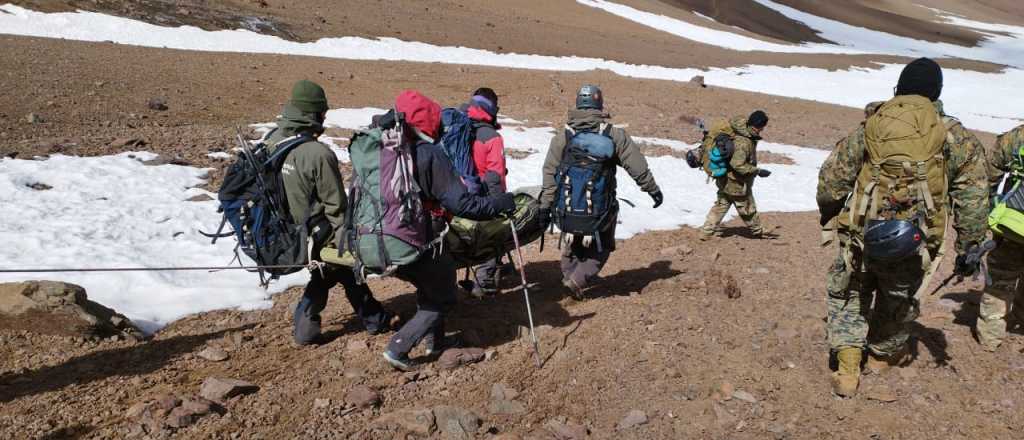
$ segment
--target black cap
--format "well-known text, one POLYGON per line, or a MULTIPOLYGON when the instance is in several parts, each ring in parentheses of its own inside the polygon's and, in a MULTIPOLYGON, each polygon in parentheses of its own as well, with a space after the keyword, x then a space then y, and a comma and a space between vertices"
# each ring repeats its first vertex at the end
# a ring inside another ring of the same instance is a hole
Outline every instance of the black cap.
POLYGON ((748 117, 747 125, 753 127, 760 129, 764 128, 768 124, 769 119, 765 112, 761 110, 756 110, 748 117))
POLYGON ((941 67, 934 61, 928 58, 919 58, 908 64, 903 70, 900 75, 895 94, 898 96, 903 95, 919 95, 924 96, 934 101, 940 97, 943 85, 943 77, 941 67))

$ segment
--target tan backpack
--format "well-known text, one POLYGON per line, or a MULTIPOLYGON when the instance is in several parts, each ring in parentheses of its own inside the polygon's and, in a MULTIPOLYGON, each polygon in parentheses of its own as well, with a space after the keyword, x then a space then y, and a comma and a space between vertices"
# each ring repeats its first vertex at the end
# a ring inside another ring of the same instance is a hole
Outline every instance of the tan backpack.
POLYGON ((866 159, 857 179, 852 195, 848 201, 848 212, 839 218, 840 228, 850 231, 852 236, 860 238, 869 220, 913 220, 926 234, 927 247, 934 250, 942 244, 948 210, 948 184, 945 157, 943 147, 948 133, 946 125, 930 100, 921 96, 912 95, 896 97, 880 106, 865 122, 866 159))
POLYGON ((703 171, 710 177, 723 177, 728 170, 728 163, 731 158, 732 151, 724 151, 725 156, 711 156, 721 135, 723 142, 735 138, 736 134, 728 119, 721 119, 715 121, 710 127, 703 139, 701 145, 701 163, 703 171))

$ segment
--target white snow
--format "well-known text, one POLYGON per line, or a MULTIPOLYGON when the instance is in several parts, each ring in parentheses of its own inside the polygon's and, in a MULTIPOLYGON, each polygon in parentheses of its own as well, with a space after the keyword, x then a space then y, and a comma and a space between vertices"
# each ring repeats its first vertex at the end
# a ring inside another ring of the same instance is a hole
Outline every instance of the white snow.
POLYGON ((211 152, 207 154, 207 157, 215 159, 224 160, 229 159, 233 157, 230 153, 224 152, 211 152))
POLYGON ((817 16, 768 0, 754 0, 762 5, 777 11, 791 19, 801 22, 814 29, 824 38, 855 50, 871 53, 919 57, 924 56, 936 58, 943 57, 956 57, 1008 65, 1020 68, 1024 66, 1024 29, 1017 27, 976 22, 952 16, 943 17, 947 23, 957 26, 1011 32, 1014 36, 993 38, 993 34, 989 33, 989 38, 977 47, 969 47, 947 43, 924 41, 850 25, 837 21, 817 16))
MULTIPOLYGON (((798 45, 774 43, 741 35, 731 32, 718 30, 696 25, 686 21, 637 9, 624 5, 604 0, 577 0, 577 3, 600 9, 615 15, 673 35, 697 42, 739 51, 760 51, 790 53, 802 53, 853 54, 862 52, 855 49, 828 44, 820 44, 816 43, 798 45)), ((713 20, 698 13, 697 15, 708 20, 713 20)))
MULTIPOLYGON (((956 57, 990 62, 1024 68, 1024 28, 973 21, 947 14, 941 16, 947 23, 957 26, 989 31, 1010 33, 1010 36, 987 33, 988 38, 977 47, 969 47, 946 43, 931 42, 904 37, 860 27, 821 17, 769 0, 754 0, 759 3, 815 30, 821 37, 837 44, 806 43, 797 45, 774 43, 729 32, 709 28, 678 19, 644 11, 606 0, 576 0, 581 4, 600 9, 615 15, 685 39, 728 49, 742 51, 762 51, 786 53, 849 54, 879 54, 916 57, 956 57)), ((701 18, 710 19, 697 13, 701 18)))
MULTIPOLYGON (((901 65, 882 65, 877 69, 854 68, 834 71, 804 67, 750 66, 706 70, 630 64, 594 58, 549 56, 500 53, 461 47, 445 47, 388 38, 370 39, 351 37, 321 39, 311 43, 298 43, 245 30, 209 31, 187 26, 175 28, 157 26, 134 20, 88 12, 62 13, 41 13, 8 4, 0 7, 0 33, 92 41, 111 41, 122 44, 206 51, 291 54, 347 59, 453 63, 528 69, 566 71, 609 70, 623 76, 688 82, 693 76, 703 75, 707 84, 777 95, 808 99, 859 108, 870 102, 891 96, 901 65)), ((987 73, 950 69, 946 69, 944 99, 948 113, 960 117, 967 127, 999 133, 1019 125, 1024 114, 1024 100, 1005 98, 1017 95, 1024 82, 1024 71, 1010 68, 1001 73, 987 73)), ((343 120, 346 115, 337 115, 336 119, 343 120)))
MULTIPOLYGON (((114 156, 84 158, 56 155, 44 160, 0 159, 0 236, 0 268, 64 268, 224 266, 231 262, 235 242, 233 238, 220 239, 215 246, 197 231, 213 232, 219 223, 216 201, 188 202, 187 198, 202 193, 215 195, 194 187, 203 184, 208 170, 175 165, 145 166, 139 160, 156 157, 150 153, 125 153, 114 156), (48 190, 33 190, 26 185, 42 183, 53 187, 48 190)), ((35 279, 55 279, 79 284, 86 288, 90 298, 123 313, 148 331, 154 331, 169 322, 191 313, 222 308, 252 309, 270 306, 266 292, 258 286, 258 276, 238 269, 213 273, 204 271, 17 274, 0 274, 0 282, 35 279)), ((304 282, 309 276, 301 272, 284 278, 272 286, 271 293, 304 282)))

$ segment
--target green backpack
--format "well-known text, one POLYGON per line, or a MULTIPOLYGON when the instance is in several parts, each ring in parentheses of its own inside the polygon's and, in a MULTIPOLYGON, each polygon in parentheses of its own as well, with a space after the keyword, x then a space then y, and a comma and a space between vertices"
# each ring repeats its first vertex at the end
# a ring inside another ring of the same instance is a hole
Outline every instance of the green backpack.
POLYGON ((989 226, 995 235, 1002 236, 1009 240, 1017 243, 1024 244, 1024 145, 1017 152, 1007 184, 1008 190, 1002 195, 997 197, 994 208, 988 219, 989 226))
POLYGON ((394 272, 397 268, 415 261, 437 242, 431 240, 430 216, 422 201, 422 192, 415 179, 415 163, 411 150, 415 141, 407 136, 404 122, 400 118, 393 128, 378 128, 357 132, 353 137, 349 149, 353 171, 353 177, 346 216, 345 231, 339 239, 339 256, 349 251, 355 259, 354 271, 362 277, 368 272, 385 276, 394 272))

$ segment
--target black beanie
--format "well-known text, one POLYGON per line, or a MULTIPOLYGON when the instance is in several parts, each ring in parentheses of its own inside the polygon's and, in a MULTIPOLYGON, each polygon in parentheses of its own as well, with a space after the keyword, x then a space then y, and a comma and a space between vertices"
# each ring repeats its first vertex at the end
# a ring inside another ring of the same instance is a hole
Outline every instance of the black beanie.
POLYGON ((747 125, 753 127, 760 129, 764 128, 767 124, 769 120, 765 112, 761 110, 756 110, 748 117, 747 125))
POLYGON ((896 89, 896 95, 919 95, 924 96, 933 101, 937 100, 941 94, 943 83, 943 77, 941 67, 934 61, 928 58, 919 58, 908 64, 903 70, 900 76, 896 89))

